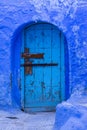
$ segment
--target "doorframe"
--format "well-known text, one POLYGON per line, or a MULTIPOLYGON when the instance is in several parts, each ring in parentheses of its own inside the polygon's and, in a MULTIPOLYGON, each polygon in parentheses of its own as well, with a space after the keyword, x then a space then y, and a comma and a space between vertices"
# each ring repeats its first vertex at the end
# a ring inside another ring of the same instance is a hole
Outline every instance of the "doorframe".
MULTIPOLYGON (((24 84, 24 80, 22 80, 22 76, 24 77, 24 67, 20 67, 20 76, 21 76, 21 109, 24 110, 24 101, 25 101, 25 91, 24 91, 24 86, 26 85, 24 84), (22 69, 22 71, 21 70, 22 69), (23 72, 22 72, 23 71, 23 72)), ((21 46, 21 51, 23 51, 24 52, 24 31, 25 29, 22 31, 22 46, 21 46)), ((20 63, 24 63, 24 58, 22 58, 20 59, 20 63)))
POLYGON ((20 82, 21 78, 20 69, 20 62, 21 64, 20 59, 21 59, 20 56, 21 50, 20 52, 22 45, 23 47, 23 35, 24 37, 23 33, 24 29, 25 29, 35 24, 43 23, 50 24, 54 26, 58 29, 59 29, 61 33, 64 37, 64 47, 65 55, 64 53, 65 61, 65 100, 69 98, 70 94, 69 87, 69 82, 70 84, 69 79, 69 49, 67 40, 64 34, 61 29, 57 28, 59 27, 54 24, 48 22, 42 21, 37 21, 36 23, 34 22, 30 22, 22 25, 17 28, 13 34, 11 41, 11 87, 12 85, 11 89, 12 105, 15 106, 19 106, 21 109, 21 107, 24 108, 24 100, 21 99, 25 98, 23 96, 24 92, 21 97, 21 89, 20 82), (17 61, 17 60, 19 60, 18 64, 17 61), (18 56, 18 58, 15 57, 18 56), (18 52, 16 51, 19 50, 18 52), (15 71, 16 68, 16 73, 15 71))

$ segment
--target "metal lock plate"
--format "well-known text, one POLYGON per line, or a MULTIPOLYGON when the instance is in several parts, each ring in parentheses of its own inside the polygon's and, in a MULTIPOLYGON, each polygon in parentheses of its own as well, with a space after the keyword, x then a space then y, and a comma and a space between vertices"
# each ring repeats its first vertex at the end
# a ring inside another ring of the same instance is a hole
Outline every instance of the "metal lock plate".
MULTIPOLYGON (((30 74, 31 76, 32 72, 32 66, 26 66, 24 68, 25 74, 30 74)), ((31 65, 32 63, 33 62, 28 62, 25 64, 30 64, 31 65)))
MULTIPOLYGON (((31 75, 32 73, 32 66, 25 66, 24 69, 24 71, 26 75, 29 74, 31 75)), ((32 64, 32 62, 30 62, 28 58, 25 57, 24 61, 26 65, 27 64, 32 64)), ((25 48, 24 50, 25 54, 29 53, 29 48, 25 48)))

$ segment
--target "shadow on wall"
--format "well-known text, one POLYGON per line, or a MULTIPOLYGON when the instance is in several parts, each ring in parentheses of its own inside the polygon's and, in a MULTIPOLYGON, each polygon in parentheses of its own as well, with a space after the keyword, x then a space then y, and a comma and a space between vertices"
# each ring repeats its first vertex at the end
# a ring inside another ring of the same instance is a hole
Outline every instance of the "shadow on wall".
MULTIPOLYGON (((20 56, 21 52, 22 40, 22 32, 24 28, 30 25, 34 24, 34 22, 30 22, 32 23, 27 23, 20 26, 14 33, 12 38, 11 51, 11 63, 12 79, 12 92, 11 90, 12 94, 12 99, 13 105, 14 107, 18 106, 21 107, 21 92, 20 94, 21 90, 20 77, 20 56)), ((65 98, 68 99, 69 97, 69 58, 68 49, 68 45, 65 37, 65 47, 64 45, 65 53, 65 98)), ((45 23, 50 24, 50 23, 45 22, 45 23)), ((53 26, 55 26, 54 24, 53 26)))

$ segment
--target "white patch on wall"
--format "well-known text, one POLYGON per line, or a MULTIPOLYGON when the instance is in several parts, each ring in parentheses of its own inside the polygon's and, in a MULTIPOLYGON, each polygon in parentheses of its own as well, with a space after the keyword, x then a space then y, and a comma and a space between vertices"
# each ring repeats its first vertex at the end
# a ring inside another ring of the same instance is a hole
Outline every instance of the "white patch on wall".
POLYGON ((58 14, 58 15, 53 17, 53 18, 55 21, 59 21, 59 22, 63 21, 64 17, 64 15, 59 13, 58 14))
POLYGON ((81 7, 87 6, 87 0, 81 0, 78 2, 78 6, 81 7))
POLYGON ((79 43, 80 45, 78 38, 78 37, 77 35, 75 41, 76 47, 78 47, 79 43))
POLYGON ((78 59, 79 58, 82 59, 80 58, 85 58, 85 53, 83 51, 79 50, 76 55, 78 59))
POLYGON ((75 25, 72 27, 72 31, 75 32, 79 30, 81 28, 79 26, 75 25))
POLYGON ((38 15, 34 15, 32 18, 33 21, 37 22, 38 20, 42 20, 47 22, 51 21, 50 20, 49 14, 48 16, 46 13, 42 13, 38 15))
POLYGON ((84 40, 83 45, 86 45, 87 47, 87 41, 86 43, 84 40))
POLYGON ((85 81, 84 81, 82 82, 80 83, 82 84, 78 84, 74 87, 73 91, 74 95, 80 95, 84 92, 85 88, 85 81))

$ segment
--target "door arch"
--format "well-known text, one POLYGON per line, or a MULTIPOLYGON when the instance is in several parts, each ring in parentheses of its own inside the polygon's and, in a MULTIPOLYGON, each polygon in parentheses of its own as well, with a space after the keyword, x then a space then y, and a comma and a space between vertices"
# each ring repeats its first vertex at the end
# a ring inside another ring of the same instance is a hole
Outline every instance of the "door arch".
POLYGON ((65 54, 64 44, 65 40, 64 41, 64 36, 60 30, 55 26, 51 24, 45 23, 37 23, 26 27, 23 31, 22 38, 21 58, 21 101, 22 109, 25 111, 50 111, 55 110, 57 104, 64 100, 65 100, 65 58, 64 54, 65 54))

